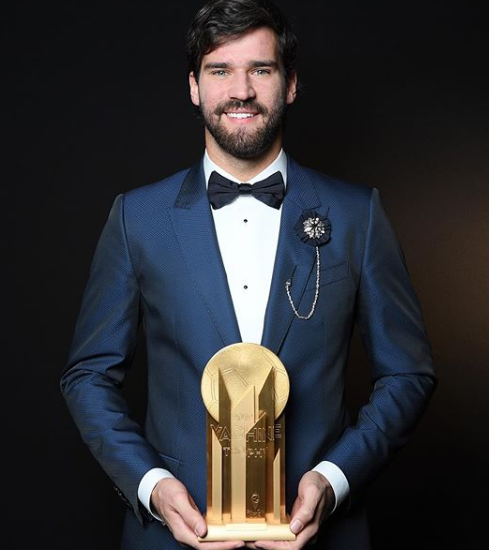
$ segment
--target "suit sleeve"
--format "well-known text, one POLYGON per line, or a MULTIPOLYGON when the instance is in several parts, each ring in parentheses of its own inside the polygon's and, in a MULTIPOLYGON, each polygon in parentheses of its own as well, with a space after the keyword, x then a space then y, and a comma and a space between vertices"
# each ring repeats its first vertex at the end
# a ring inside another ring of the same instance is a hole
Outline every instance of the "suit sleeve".
POLYGON ((353 502, 360 490, 378 474, 395 452, 404 446, 418 421, 424 412, 436 385, 429 343, 424 326, 420 305, 409 278, 401 248, 381 204, 377 190, 373 189, 371 196, 369 218, 357 300, 357 318, 363 342, 370 360, 373 389, 368 403, 361 408, 356 424, 346 429, 342 436, 324 459, 334 463, 344 472, 350 485, 350 497, 353 502))
POLYGON ((126 504, 133 508, 139 520, 143 521, 137 495, 138 484, 145 473, 153 467, 164 467, 157 452, 145 439, 140 425, 132 419, 121 389, 134 352, 139 321, 139 290, 131 259, 124 226, 124 195, 116 199, 102 233, 95 252, 76 327, 68 362, 61 379, 61 390, 82 437, 92 453, 115 484, 116 490, 126 504))

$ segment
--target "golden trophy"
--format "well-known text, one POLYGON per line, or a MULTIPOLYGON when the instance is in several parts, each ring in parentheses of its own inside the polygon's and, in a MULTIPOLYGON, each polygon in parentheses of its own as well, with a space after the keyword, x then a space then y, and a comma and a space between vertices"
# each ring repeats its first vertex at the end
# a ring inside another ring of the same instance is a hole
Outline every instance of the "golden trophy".
POLYGON ((285 508, 285 453, 284 410, 289 394, 289 379, 284 366, 275 354, 263 346, 249 343, 239 343, 225 347, 213 356, 205 367, 201 384, 202 396, 207 412, 207 535, 199 540, 210 541, 241 540, 245 541, 268 540, 295 540, 295 536, 290 530, 285 508))

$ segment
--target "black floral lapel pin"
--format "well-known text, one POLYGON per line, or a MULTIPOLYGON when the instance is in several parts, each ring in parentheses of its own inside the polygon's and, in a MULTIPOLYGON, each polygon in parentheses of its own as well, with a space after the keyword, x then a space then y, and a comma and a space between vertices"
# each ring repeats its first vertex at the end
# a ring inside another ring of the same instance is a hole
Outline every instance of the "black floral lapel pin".
POLYGON ((306 315, 300 315, 293 301, 290 291, 292 284, 290 279, 286 281, 286 290, 290 305, 296 317, 302 320, 307 320, 311 318, 315 311, 319 295, 320 281, 320 256, 319 247, 329 242, 331 238, 331 223, 327 216, 323 217, 314 210, 308 210, 303 212, 294 228, 297 234, 303 243, 314 246, 316 250, 316 288, 313 303, 310 312, 306 315))
POLYGON ((331 235, 331 224, 329 218, 320 216, 315 210, 308 210, 303 213, 296 224, 294 228, 301 241, 312 246, 320 246, 329 242, 331 235))

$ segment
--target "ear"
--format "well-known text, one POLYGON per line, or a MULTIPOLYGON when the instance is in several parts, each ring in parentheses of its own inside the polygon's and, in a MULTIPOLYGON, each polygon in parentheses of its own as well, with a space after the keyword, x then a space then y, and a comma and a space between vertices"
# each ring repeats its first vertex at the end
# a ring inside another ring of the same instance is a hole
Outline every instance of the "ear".
POLYGON ((200 105, 199 91, 199 87, 193 71, 189 74, 190 95, 192 103, 196 106, 200 105))
POLYGON ((288 105, 292 104, 295 100, 297 95, 297 81, 298 81, 296 72, 293 72, 290 76, 290 78, 287 85, 286 100, 286 101, 288 105))

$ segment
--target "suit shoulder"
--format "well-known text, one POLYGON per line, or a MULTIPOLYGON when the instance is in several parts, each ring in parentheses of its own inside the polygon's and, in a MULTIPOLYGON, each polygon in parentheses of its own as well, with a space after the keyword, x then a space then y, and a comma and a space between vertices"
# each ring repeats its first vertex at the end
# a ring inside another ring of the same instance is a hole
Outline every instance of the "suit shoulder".
POLYGON ((126 206, 143 206, 146 204, 150 205, 155 203, 169 205, 174 203, 180 189, 182 183, 190 169, 187 168, 156 182, 151 183, 129 190, 124 193, 124 201, 126 206))
POLYGON ((351 197, 352 195, 361 198, 361 197, 369 199, 373 190, 373 186, 363 183, 346 181, 315 170, 310 168, 303 168, 313 180, 316 188, 318 192, 327 191, 329 192, 334 191, 340 194, 345 194, 351 197))
POLYGON ((347 203, 351 208, 354 204, 361 208, 369 206, 375 187, 362 183, 350 182, 331 176, 310 168, 301 167, 305 175, 311 182, 317 194, 323 203, 327 204, 332 201, 342 204, 347 203))

